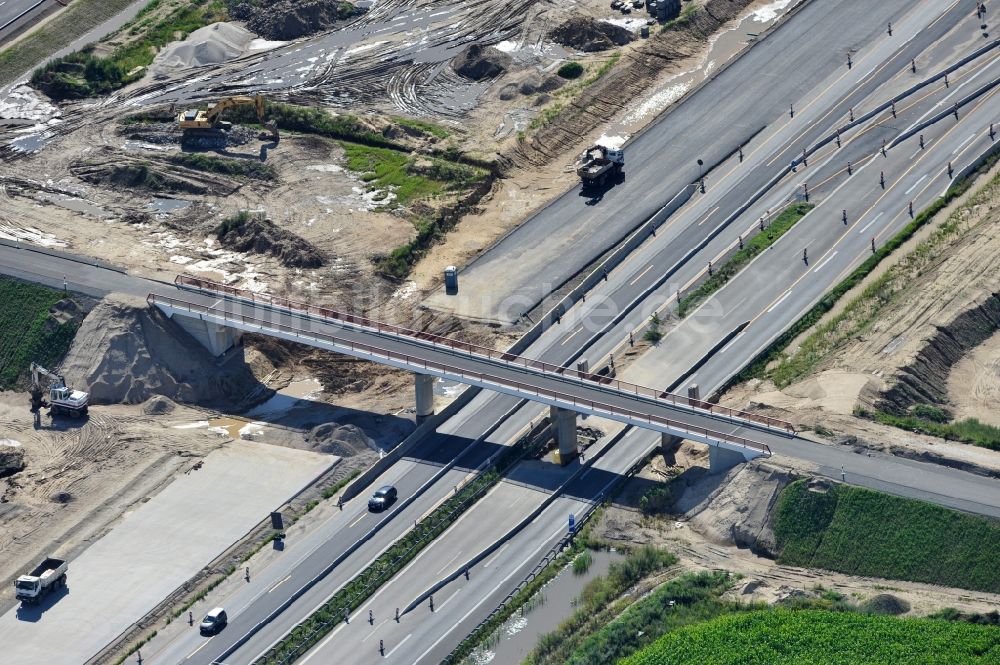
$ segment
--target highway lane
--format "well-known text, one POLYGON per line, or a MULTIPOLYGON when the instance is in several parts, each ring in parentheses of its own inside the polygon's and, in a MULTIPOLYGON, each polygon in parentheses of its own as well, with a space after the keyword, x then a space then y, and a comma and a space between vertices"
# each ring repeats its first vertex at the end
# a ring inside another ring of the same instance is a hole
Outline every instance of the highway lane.
MULTIPOLYGON (((58 285, 60 278, 60 273, 65 271, 65 268, 60 269, 56 268, 48 271, 51 276, 49 281, 55 285, 58 285)), ((282 588, 293 588, 292 585, 286 583, 282 588)), ((208 651, 207 649, 204 649, 199 653, 207 655, 208 651)), ((139 289, 140 292, 146 288, 153 288, 146 284, 143 289, 139 289)), ((131 281, 125 280, 127 284, 135 284, 131 281)), ((102 280, 92 280, 99 283, 102 280)), ((115 287, 119 290, 123 290, 123 289, 115 287)), ((120 281, 125 278, 120 278, 119 282, 120 281)), ((451 487, 450 483, 448 486, 451 487)), ((110 284, 107 285, 110 286, 110 284)))
MULTIPOLYGON (((373 661, 381 655, 374 650, 376 638, 384 641, 387 660, 394 662, 434 662, 447 653, 460 635, 489 611, 525 571, 540 555, 537 551, 524 562, 516 554, 537 543, 554 542, 562 532, 561 526, 568 512, 581 513, 587 502, 583 488, 570 488, 560 500, 560 505, 549 510, 532 525, 533 529, 518 536, 508 544, 504 555, 512 566, 507 586, 499 578, 494 588, 486 590, 486 597, 497 596, 495 600, 486 603, 483 582, 478 588, 460 579, 439 592, 435 614, 429 616, 421 606, 413 616, 426 618, 418 624, 412 623, 408 614, 400 624, 384 623, 358 630, 343 625, 311 653, 320 663, 338 653, 360 653, 359 662, 373 661), (425 644, 427 649, 423 661, 411 659, 425 644), (538 536, 546 528, 554 529, 548 541, 538 536), (449 613, 437 614, 444 609, 445 602, 449 613), (464 621, 470 625, 456 626, 464 621)), ((875 463, 884 469, 881 478, 866 477, 860 484, 900 494, 900 485, 910 484, 907 495, 943 502, 942 497, 931 495, 932 489, 950 485, 955 492, 950 503, 954 506, 1000 514, 1000 500, 995 483, 971 474, 953 473, 948 470, 926 478, 927 466, 877 454, 875 463), (985 504, 978 507, 969 506, 973 501, 985 504), (922 482, 914 483, 912 477, 922 477, 922 482)), ((380 595, 398 603, 416 596, 443 575, 424 570, 408 570, 383 587, 380 595)), ((867 459, 848 451, 820 445, 814 461, 828 475, 837 475, 843 459, 867 459)), ((702 350, 670 344, 666 343, 657 348, 659 360, 683 358, 667 371, 667 376, 676 376, 702 350)), ((438 540, 428 551, 440 550, 439 559, 454 551, 461 551, 465 560, 471 534, 463 537, 452 532, 438 540)), ((655 445, 656 440, 647 433, 632 430, 635 441, 615 448, 617 452, 627 451, 633 455, 645 445, 655 445)), ((504 500, 492 495, 483 499, 472 511, 485 515, 497 514, 503 510, 504 500)), ((733 352, 728 348, 721 355, 738 367, 747 361, 749 349, 733 352)), ((662 363, 645 362, 638 366, 662 376, 662 363)), ((625 454, 610 471, 620 473, 633 458, 625 454)), ((706 373, 704 386, 710 389, 722 381, 706 373)), ((374 600, 365 606, 383 612, 387 610, 374 600)), ((941 141, 933 129, 928 131, 928 142, 941 141)), ((485 577, 492 586, 500 571, 495 571, 485 577)), ((848 473, 853 475, 854 465, 847 465, 848 473)), ((472 572, 473 581, 484 576, 472 572)), ((717 332, 729 329, 723 324, 717 332)), ((852 483, 860 479, 851 475, 852 483)), ((949 130, 938 130, 942 135, 949 130)), ((771 335, 780 334, 780 328, 771 335)), ((708 365, 714 369, 718 363, 708 365)))
MULTIPOLYGON (((421 607, 414 614, 414 618, 425 617, 419 624, 410 623, 409 615, 399 624, 378 625, 376 630, 355 633, 345 626, 312 652, 320 662, 336 653, 362 653, 361 662, 374 661, 380 654, 365 652, 376 638, 384 641, 391 662, 435 662, 451 649, 441 645, 453 644, 472 625, 453 626, 464 621, 473 625, 489 611, 495 601, 483 602, 483 584, 474 593, 470 582, 459 579, 437 593, 447 604, 447 614, 437 615, 443 608, 440 600, 432 617, 421 607), (424 644, 429 650, 423 659, 412 660, 413 654, 420 653, 424 644)), ((1000 515, 1000 494, 995 483, 985 478, 945 469, 940 474, 935 471, 933 481, 925 475, 928 467, 877 453, 871 459, 834 446, 818 446, 814 463, 827 475, 836 476, 844 466, 849 481, 885 491, 949 504, 957 508, 1000 515), (880 466, 880 478, 874 478, 857 469, 857 458, 880 466)), ((522 563, 514 552, 522 552, 529 544, 550 542, 538 536, 547 527, 554 530, 550 538, 553 543, 562 532, 561 527, 567 512, 580 513, 586 504, 578 490, 571 489, 562 498, 563 504, 548 511, 532 525, 537 530, 523 533, 509 543, 505 552, 511 564, 522 563)), ((690 358, 698 356, 704 349, 669 337, 650 354, 650 361, 636 364, 636 369, 646 370, 643 376, 659 375, 675 376, 685 371, 690 358)), ((753 355, 753 346, 730 346, 713 358, 699 374, 698 381, 709 390, 721 384, 733 369, 738 369, 753 355)), ((974 156, 986 146, 981 142, 947 141, 962 125, 952 127, 938 126, 927 131, 927 141, 939 148, 927 150, 929 155, 949 154, 956 160, 974 156), (951 148, 961 142, 962 148, 951 148)), ((399 602, 412 598, 431 586, 434 574, 409 571, 393 579, 383 590, 383 594, 399 602)), ((765 281, 776 284, 770 262, 778 259, 770 258, 752 265, 761 268, 757 278, 735 282, 744 300, 765 281)), ((486 594, 502 597, 525 571, 515 566, 506 585, 501 579, 486 594)), ((642 450, 644 445, 655 445, 656 440, 647 433, 633 430, 630 434, 636 441, 617 449, 642 450)), ((502 502, 490 495, 473 509, 486 515, 499 513, 502 502)), ((445 553, 465 547, 452 533, 432 545, 445 553)), ((765 332, 772 338, 800 314, 785 309, 775 329, 765 332)), ((968 123, 984 123, 990 115, 983 111, 987 100, 969 115, 968 123)), ((854 200, 858 192, 840 190, 824 206, 840 205, 844 197, 854 200)), ((924 192, 936 194, 946 185, 940 177, 924 186, 924 192)), ((732 323, 752 314, 753 305, 736 313, 728 320, 732 323)), ((883 196, 882 205, 891 208, 897 203, 883 196)), ((718 336, 729 329, 729 324, 722 324, 715 331, 718 336)), ((897 155, 909 156, 908 147, 900 145, 897 155)), ((485 576, 493 586, 499 571, 485 576)), ((612 471, 619 474, 624 467, 625 458, 612 471)), ((831 283, 828 279, 818 291, 820 296, 831 283)), ((787 262, 792 266, 800 257, 796 256, 787 262)), ((471 579, 484 578, 473 571, 471 579)), ((700 341, 697 335, 692 335, 691 341, 700 341)), ((708 337, 707 344, 713 343, 716 338, 708 337)), ((529 557, 524 566, 535 560, 529 557)), ((783 275, 786 282, 793 276, 783 275)))
MULTIPOLYGON (((52 281, 58 284, 59 278, 58 274, 59 270, 53 270, 52 281)), ((571 355, 572 347, 565 349, 565 354, 560 350, 559 355, 571 355)), ((484 421, 487 421, 488 419, 499 415, 499 414, 490 415, 487 417, 488 414, 481 414, 484 421)), ((581 339, 579 336, 575 341, 577 343, 581 341, 581 339)), ((289 585, 285 583, 284 587, 288 587, 289 585)), ((206 653, 207 649, 202 651, 202 653, 206 653)), ((597 353, 596 348, 593 352, 597 353)), ((567 343, 566 347, 570 347, 567 343)), ((560 346, 564 346, 561 343, 560 346)))
MULTIPOLYGON (((117 283, 113 281, 109 283, 100 279, 92 280, 92 283, 103 283, 107 286, 115 285, 115 290, 128 290, 124 287, 135 284, 136 282, 116 277, 117 283)), ((61 278, 60 273, 66 271, 66 268, 55 268, 48 271, 50 278, 50 282, 57 286, 59 283, 61 278)), ((568 349, 560 349, 556 352, 562 355, 568 353, 572 350, 572 346, 568 349)), ((146 284, 136 291, 140 293, 147 288, 152 289, 153 287, 148 284, 146 284)), ((286 582, 282 587, 284 589, 289 589, 294 588, 294 586, 286 582)), ((207 656, 210 653, 208 649, 204 649, 198 654, 207 656)), ((500 413, 494 413, 490 418, 495 417, 499 417, 500 413)), ((488 414, 478 414, 487 420, 489 419, 484 417, 488 414)), ((583 338, 577 338, 576 342, 580 342, 583 338)), ((561 342, 558 346, 562 347, 564 346, 561 342)), ((450 487, 452 483, 449 482, 447 486, 450 487)), ((85 272, 81 277, 81 278, 86 276, 85 272)), ((554 329, 555 333, 560 331, 554 329)), ((274 596, 274 594, 269 594, 269 596, 274 596)), ((234 624, 233 629, 237 628, 234 624)), ((34 270, 38 270, 37 266, 34 270)), ((547 353, 546 356, 548 358, 547 353)))
POLYGON ((23 14, 37 6, 45 3, 38 0, 0 0, 0 28, 6 26, 23 14))
MULTIPOLYGON (((651 215, 685 185, 699 178, 698 158, 710 167, 735 151, 737 145, 750 141, 748 151, 773 132, 788 132, 794 139, 804 125, 824 118, 831 124, 847 114, 855 84, 867 76, 861 95, 878 87, 957 22, 967 22, 970 30, 975 28, 962 1, 946 4, 939 2, 888 2, 882 3, 812 2, 704 86, 684 100, 626 146, 626 180, 606 192, 596 205, 576 187, 545 207, 461 271, 459 295, 449 297, 437 292, 428 302, 437 308, 478 319, 512 323, 548 292, 564 282, 651 215), (855 68, 846 67, 846 51, 855 51, 855 68), (883 27, 892 20, 895 34, 890 38, 883 27), (795 118, 789 118, 789 105, 796 106, 795 118), (889 59, 898 67, 878 67, 889 59), (505 293, 497 293, 497 284, 504 284, 505 293), (511 264, 519 266, 516 272, 508 271, 511 264), (897 59, 890 57, 902 47, 897 59)), ((774 174, 760 171, 758 187, 774 174)), ((801 150, 802 144, 789 147, 794 154, 801 150)))

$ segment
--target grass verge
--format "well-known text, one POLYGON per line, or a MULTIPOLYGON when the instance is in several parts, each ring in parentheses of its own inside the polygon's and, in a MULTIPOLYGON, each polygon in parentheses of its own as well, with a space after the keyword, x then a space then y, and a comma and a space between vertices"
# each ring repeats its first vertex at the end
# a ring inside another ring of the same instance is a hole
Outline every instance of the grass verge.
MULTIPOLYGON (((807 375, 842 343, 858 334, 875 321, 882 310, 900 290, 913 281, 914 277, 961 229, 958 211, 912 252, 871 284, 840 313, 808 335, 793 354, 784 353, 789 344, 816 324, 845 295, 872 273, 878 265, 912 237, 950 203, 967 192, 977 174, 990 170, 1000 158, 1000 154, 995 154, 972 175, 949 188, 944 195, 932 203, 838 284, 728 383, 733 385, 752 378, 771 379, 780 389, 807 375)), ((983 202, 1000 187, 1000 177, 995 177, 969 200, 970 206, 983 202)))
POLYGON ((993 450, 1000 450, 1000 428, 980 421, 975 418, 968 418, 960 421, 946 422, 921 416, 914 412, 904 415, 898 415, 879 410, 870 411, 865 409, 858 409, 855 415, 871 418, 878 422, 913 432, 931 435, 946 439, 968 443, 993 450))
POLYGON ((31 83, 55 100, 77 99, 107 94, 141 78, 145 68, 151 64, 158 50, 171 42, 182 39, 195 30, 216 21, 224 20, 227 16, 223 0, 194 0, 180 4, 169 12, 158 12, 163 2, 152 0, 131 23, 119 32, 127 41, 106 55, 99 55, 93 45, 51 61, 36 70, 31 77, 31 83))
POLYGON ((800 665, 804 663, 822 663, 826 665, 851 665, 899 663, 937 665, 969 665, 996 663, 1000 657, 1000 631, 990 627, 926 619, 907 619, 885 616, 812 610, 798 611, 778 609, 735 614, 722 617, 668 634, 643 651, 623 661, 621 665, 681 665, 709 663, 716 665, 800 665))
POLYGON ((55 368, 68 351, 79 324, 75 319, 60 323, 50 312, 51 308, 67 296, 61 291, 23 282, 4 276, 0 276, 0 389, 12 389, 19 386, 21 378, 27 376, 30 363, 34 361, 51 369, 55 368))
POLYGON ((369 191, 382 193, 386 204, 406 206, 418 200, 438 197, 445 192, 465 189, 486 177, 486 172, 469 166, 431 157, 426 158, 416 157, 394 150, 345 142, 341 142, 347 161, 347 168, 359 174, 367 184, 369 191))
POLYGON ((772 245, 810 211, 815 206, 808 203, 797 203, 788 206, 761 232, 754 236, 724 264, 714 270, 713 275, 692 291, 681 300, 676 311, 678 318, 684 318, 723 286, 738 273, 757 256, 772 245))
POLYGON ((856 575, 916 581, 995 593, 1000 592, 1000 569, 995 564, 993 553, 1000 538, 1000 521, 959 512, 920 501, 896 497, 866 489, 844 485, 835 485, 825 492, 809 491, 805 481, 796 481, 785 488, 779 501, 774 527, 780 563, 808 567, 816 567, 856 575))
POLYGON ((737 609, 735 604, 721 601, 720 597, 730 585, 730 577, 725 571, 688 574, 667 582, 639 601, 626 591, 633 585, 622 586, 607 578, 599 578, 591 583, 601 590, 609 589, 613 594, 590 594, 590 584, 581 595, 575 613, 555 631, 542 636, 535 649, 523 662, 528 665, 590 665, 594 663, 615 663, 643 648, 665 632, 737 609))
POLYGON ((52 19, 20 40, 15 45, 0 51, 0 86, 9 84, 52 55, 125 9, 134 0, 76 0, 52 19))
POLYGON ((532 445, 531 439, 525 437, 499 455, 493 467, 466 485, 418 523, 373 562, 339 590, 325 603, 255 661, 253 665, 268 665, 291 662, 302 656, 343 620, 345 612, 354 610, 397 573, 423 549, 448 528, 463 513, 474 505, 500 478, 502 473, 519 461, 532 445))

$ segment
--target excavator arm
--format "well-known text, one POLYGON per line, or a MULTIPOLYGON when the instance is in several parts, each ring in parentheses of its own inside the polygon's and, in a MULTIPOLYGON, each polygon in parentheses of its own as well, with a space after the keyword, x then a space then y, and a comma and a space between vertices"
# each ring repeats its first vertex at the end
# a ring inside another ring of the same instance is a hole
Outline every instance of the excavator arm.
POLYGON ((220 126, 223 113, 228 109, 241 106, 254 106, 258 120, 262 127, 270 131, 272 140, 277 141, 279 137, 276 122, 265 122, 265 100, 263 95, 258 94, 253 96, 234 96, 225 98, 210 106, 207 111, 189 110, 183 112, 177 117, 178 127, 186 132, 201 130, 210 130, 215 131, 220 126))

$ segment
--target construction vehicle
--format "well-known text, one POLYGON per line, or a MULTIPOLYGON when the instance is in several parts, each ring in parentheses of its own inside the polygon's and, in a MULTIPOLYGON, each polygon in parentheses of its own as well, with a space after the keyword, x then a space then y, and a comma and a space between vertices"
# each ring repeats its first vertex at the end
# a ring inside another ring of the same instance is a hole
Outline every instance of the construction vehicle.
POLYGON ((210 104, 207 110, 189 109, 182 112, 176 118, 178 126, 183 132, 182 141, 186 143, 225 143, 226 133, 231 127, 231 123, 222 120, 222 114, 226 109, 243 106, 255 106, 259 123, 270 134, 262 134, 262 138, 269 138, 274 142, 280 140, 276 121, 266 122, 265 117, 265 101, 262 95, 258 94, 253 96, 236 96, 224 98, 216 103, 210 104))
POLYGON ((74 418, 78 418, 86 415, 88 411, 89 393, 72 389, 66 386, 63 377, 52 372, 32 361, 31 367, 32 383, 30 391, 31 397, 31 412, 37 414, 41 408, 50 408, 50 415, 68 415, 74 418), (43 376, 53 381, 48 390, 49 402, 44 399, 45 391, 39 379, 43 376))
POLYGON ((624 151, 620 149, 615 149, 598 144, 586 150, 581 156, 577 164, 577 173, 580 178, 584 188, 595 187, 602 187, 609 177, 621 175, 624 165, 624 151))
POLYGON ((51 557, 47 557, 29 573, 18 577, 15 582, 16 598, 26 605, 36 604, 46 595, 57 588, 65 586, 68 566, 66 561, 51 557))

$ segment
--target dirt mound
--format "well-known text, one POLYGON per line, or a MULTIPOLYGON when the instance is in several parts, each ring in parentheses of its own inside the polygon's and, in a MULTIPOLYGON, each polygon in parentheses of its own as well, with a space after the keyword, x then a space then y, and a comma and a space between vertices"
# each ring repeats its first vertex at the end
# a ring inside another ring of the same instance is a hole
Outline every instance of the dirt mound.
POLYGON ((587 52, 602 51, 627 44, 634 40, 635 36, 631 31, 623 27, 584 16, 574 16, 552 30, 549 34, 550 38, 561 45, 587 52))
POLYGON ((175 403, 168 398, 161 395, 155 395, 143 404, 143 413, 147 415, 162 415, 171 413, 176 407, 175 403))
POLYGON ((229 7, 229 13, 232 18, 245 21, 249 29, 266 39, 275 40, 290 40, 333 28, 337 23, 362 14, 365 10, 343 1, 319 0, 242 0, 229 7))
POLYGON ((269 255, 277 258, 284 266, 298 268, 319 268, 327 262, 326 255, 313 245, 299 236, 277 226, 270 220, 247 214, 241 214, 224 221, 216 230, 217 237, 222 245, 234 251, 269 255))
POLYGON ((8 476, 23 470, 25 465, 23 448, 19 442, 9 439, 0 439, 0 477, 8 476))
POLYGON ((783 488, 794 479, 788 471, 763 463, 751 462, 734 468, 726 474, 708 475, 693 474, 690 484, 683 490, 675 504, 676 511, 685 513, 693 526, 714 542, 748 548, 755 553, 770 555, 775 551, 775 536, 769 519, 783 488))
POLYGON ((157 310, 149 308, 143 299, 113 294, 96 306, 84 320, 62 365, 67 384, 89 390, 92 403, 141 403, 156 395, 187 403, 235 405, 239 403, 259 384, 238 354, 234 354, 222 365, 176 324, 165 317, 157 310))
POLYGON ((910 604, 906 601, 890 594, 878 594, 860 604, 860 608, 862 611, 874 614, 891 615, 896 616, 909 612, 911 608, 910 604))
POLYGON ((161 78, 181 69, 220 64, 236 58, 244 53, 254 38, 254 34, 238 26, 227 23, 215 23, 194 31, 183 41, 170 44, 158 53, 149 69, 150 73, 156 78, 161 78))
POLYGON ((495 78, 506 72, 510 68, 512 61, 510 57, 502 52, 492 47, 484 47, 478 44, 471 44, 462 51, 459 55, 452 59, 451 66, 456 73, 465 78, 476 81, 495 78))
POLYGON ((358 454, 378 449, 375 442, 365 434, 363 430, 355 425, 342 425, 335 422, 331 422, 314 427, 304 436, 310 450, 336 455, 342 457, 352 457, 358 454))

